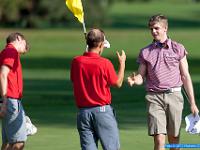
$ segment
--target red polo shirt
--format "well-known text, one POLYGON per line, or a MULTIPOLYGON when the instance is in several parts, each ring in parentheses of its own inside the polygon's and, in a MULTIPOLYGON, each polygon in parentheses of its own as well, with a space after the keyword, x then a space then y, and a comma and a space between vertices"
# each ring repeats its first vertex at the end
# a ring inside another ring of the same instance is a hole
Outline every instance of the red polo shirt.
POLYGON ((22 75, 22 70, 20 60, 20 56, 16 49, 15 48, 12 44, 8 44, 4 50, 0 52, 0 66, 5 65, 9 67, 10 69, 10 71, 8 75, 7 95, 7 97, 9 97, 19 99, 22 97, 23 86, 22 75))
POLYGON ((115 84, 116 83, 118 78, 114 68, 112 64, 108 59, 104 58, 97 54, 92 52, 85 52, 83 56, 79 56, 74 58, 71 65, 71 81, 73 82, 74 94, 76 100, 76 104, 78 108, 86 107, 90 107, 106 105, 111 103, 111 97, 110 86, 115 84))

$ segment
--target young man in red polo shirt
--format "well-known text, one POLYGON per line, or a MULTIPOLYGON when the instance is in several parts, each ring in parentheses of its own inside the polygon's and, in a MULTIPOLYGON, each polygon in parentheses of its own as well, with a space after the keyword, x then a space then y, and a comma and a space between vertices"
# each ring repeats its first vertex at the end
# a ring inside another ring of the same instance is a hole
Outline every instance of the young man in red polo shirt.
POLYGON ((87 35, 86 39, 88 47, 88 51, 81 56, 75 57, 72 62, 71 67, 71 80, 73 83, 74 93, 76 104, 79 109, 77 120, 77 127, 79 132, 81 145, 82 150, 97 150, 98 144, 98 140, 100 140, 104 150, 119 150, 120 146, 118 130, 117 124, 113 110, 114 109, 110 106, 111 102, 111 98, 110 87, 112 86, 121 87, 123 80, 124 75, 125 65, 126 56, 123 50, 121 55, 117 52, 118 59, 119 63, 119 70, 117 75, 112 64, 108 59, 101 57, 101 55, 104 49, 105 37, 104 32, 99 29, 92 29, 87 35))
POLYGON ((21 33, 11 33, 7 38, 7 44, 4 50, 1 51, 0 56, 0 83, 1 95, 3 102, 0 113, 3 118, 2 119, 2 145, 1 149, 4 150, 22 150, 27 137, 25 122, 25 115, 21 102, 22 94, 23 90, 22 71, 20 60, 20 54, 25 54, 28 50, 28 49, 26 41, 24 37, 21 33))
MULTIPOLYGON (((191 111, 195 116, 199 111, 196 105, 191 77, 189 73, 188 66, 187 57, 186 59, 187 52, 183 45, 174 41, 169 38, 167 34, 168 28, 168 20, 166 16, 159 14, 151 17, 149 21, 149 26, 153 38, 153 42, 141 50, 138 59, 139 65, 138 74, 128 77, 128 81, 131 86, 134 84, 139 85, 143 83, 143 79, 146 79, 146 89, 147 93, 146 95, 148 114, 148 127, 149 135, 154 137, 154 150, 164 150, 165 144, 165 136, 167 135, 168 140, 170 144, 178 144, 179 142, 183 106, 184 102, 181 90, 182 84, 186 91, 189 98, 190 105, 191 111)), ((178 150, 179 148, 172 147, 170 150, 178 150)))

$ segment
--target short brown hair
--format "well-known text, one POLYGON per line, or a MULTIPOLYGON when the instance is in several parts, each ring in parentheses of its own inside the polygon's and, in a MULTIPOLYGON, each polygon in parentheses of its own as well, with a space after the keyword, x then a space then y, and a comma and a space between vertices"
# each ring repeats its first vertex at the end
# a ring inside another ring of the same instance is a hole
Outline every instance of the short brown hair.
POLYGON ((167 17, 161 14, 157 14, 157 15, 152 16, 149 20, 148 26, 150 27, 152 25, 156 23, 161 22, 166 25, 167 28, 168 26, 168 21, 167 17))
POLYGON ((101 29, 93 28, 95 29, 91 29, 88 33, 86 37, 86 42, 89 48, 93 48, 97 47, 99 43, 104 41, 105 35, 104 37, 104 33, 101 29))
POLYGON ((20 37, 25 40, 25 38, 23 34, 16 32, 15 33, 11 33, 7 38, 6 40, 7 44, 15 41, 19 38, 17 37, 20 37))
POLYGON ((12 33, 8 36, 6 40, 7 44, 15 41, 18 40, 19 37, 22 37, 20 38, 26 41, 26 50, 29 50, 30 46, 29 48, 29 45, 26 40, 23 34, 22 34, 18 32, 13 32, 15 33, 12 33))

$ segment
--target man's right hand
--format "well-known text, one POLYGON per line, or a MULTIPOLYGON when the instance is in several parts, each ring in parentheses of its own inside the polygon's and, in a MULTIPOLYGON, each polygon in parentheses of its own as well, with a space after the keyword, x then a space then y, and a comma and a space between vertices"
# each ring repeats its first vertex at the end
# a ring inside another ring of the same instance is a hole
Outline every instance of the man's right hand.
POLYGON ((135 72, 133 72, 127 79, 128 84, 131 86, 133 86, 135 83, 135 72))
POLYGON ((140 85, 143 83, 143 79, 141 75, 139 74, 135 75, 135 72, 133 72, 127 79, 128 84, 131 86, 135 85, 133 84, 140 85))

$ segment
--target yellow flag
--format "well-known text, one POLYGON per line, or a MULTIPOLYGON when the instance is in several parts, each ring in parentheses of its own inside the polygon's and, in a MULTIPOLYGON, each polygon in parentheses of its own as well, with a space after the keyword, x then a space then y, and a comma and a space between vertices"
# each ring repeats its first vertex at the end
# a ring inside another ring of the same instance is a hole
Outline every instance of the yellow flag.
POLYGON ((78 21, 79 20, 82 24, 84 20, 84 14, 81 0, 66 0, 66 4, 67 6, 74 15, 76 18, 77 16, 78 21))

